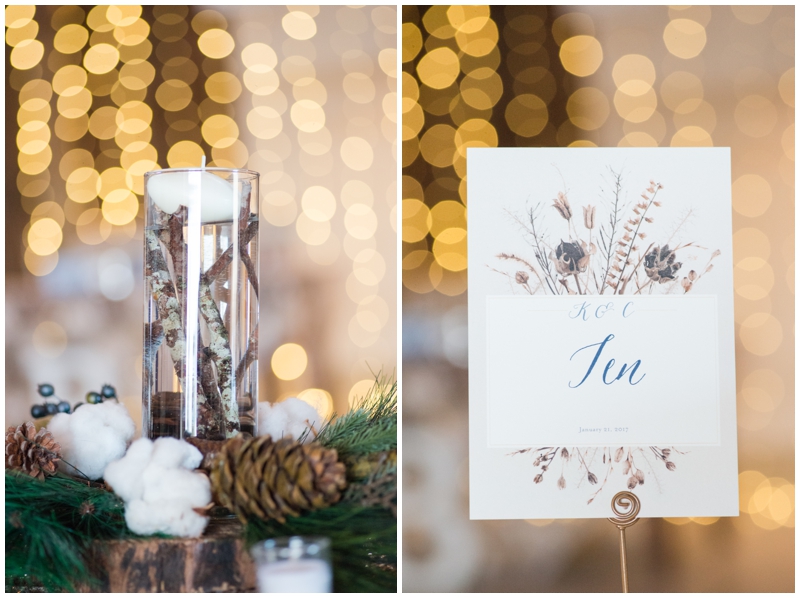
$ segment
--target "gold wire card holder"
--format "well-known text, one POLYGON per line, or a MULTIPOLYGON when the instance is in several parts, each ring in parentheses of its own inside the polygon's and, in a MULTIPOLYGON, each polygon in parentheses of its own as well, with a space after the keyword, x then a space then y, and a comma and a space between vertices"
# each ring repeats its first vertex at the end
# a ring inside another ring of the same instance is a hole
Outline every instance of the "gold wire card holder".
POLYGON ((611 503, 611 507, 616 517, 610 517, 607 519, 618 528, 620 536, 620 560, 622 584, 622 593, 628 593, 628 575, 626 549, 626 529, 632 526, 639 520, 638 515, 640 511, 641 503, 637 496, 631 492, 627 491, 621 491, 614 496, 611 503))

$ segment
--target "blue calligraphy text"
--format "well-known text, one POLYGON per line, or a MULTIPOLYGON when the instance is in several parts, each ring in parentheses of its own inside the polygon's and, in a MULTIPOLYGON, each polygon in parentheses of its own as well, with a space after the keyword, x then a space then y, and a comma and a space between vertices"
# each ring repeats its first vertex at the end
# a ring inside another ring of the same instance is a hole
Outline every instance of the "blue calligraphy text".
POLYGON ((606 303, 608 304, 598 306, 595 312, 595 316, 597 319, 601 318, 609 311, 613 311, 613 302, 606 303))
MULTIPOLYGON (((615 359, 611 358, 608 362, 603 371, 602 378, 604 384, 609 385, 616 381, 621 379, 627 374, 629 374, 628 380, 631 385, 637 385, 645 376, 644 372, 637 380, 634 380, 634 376, 641 365, 641 360, 637 360, 629 367, 627 363, 623 364, 618 374, 615 378, 609 379, 609 371, 615 365, 615 359)), ((584 350, 593 347, 598 347, 592 361, 583 377, 579 383, 575 385, 570 382, 568 384, 570 388, 578 388, 586 381, 600 358, 601 354, 608 343, 615 338, 614 334, 608 334, 602 342, 591 344, 583 347, 574 352, 570 358, 570 362, 579 353, 584 350)), ((613 378, 613 372, 610 374, 613 378)))
POLYGON ((578 306, 576 304, 575 308, 579 311, 573 315, 571 311, 568 316, 572 319, 580 318, 584 321, 588 321, 588 315, 586 310, 590 305, 588 302, 584 301, 582 305, 578 306))

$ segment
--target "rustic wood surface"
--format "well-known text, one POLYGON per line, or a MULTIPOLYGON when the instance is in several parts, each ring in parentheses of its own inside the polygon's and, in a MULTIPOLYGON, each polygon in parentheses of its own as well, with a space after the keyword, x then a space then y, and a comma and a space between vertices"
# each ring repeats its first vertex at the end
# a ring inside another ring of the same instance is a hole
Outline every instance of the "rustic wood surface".
POLYGON ((255 568, 241 538, 242 525, 234 519, 222 520, 212 520, 201 538, 193 539, 164 539, 120 540, 97 542, 94 551, 95 571, 102 581, 99 592, 253 592, 256 585, 255 568))

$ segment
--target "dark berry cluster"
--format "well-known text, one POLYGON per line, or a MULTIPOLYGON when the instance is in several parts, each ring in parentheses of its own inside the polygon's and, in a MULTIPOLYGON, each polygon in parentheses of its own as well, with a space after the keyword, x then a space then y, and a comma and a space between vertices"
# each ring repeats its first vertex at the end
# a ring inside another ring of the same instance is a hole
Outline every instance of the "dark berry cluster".
POLYGON ((90 404, 96 404, 104 402, 107 399, 111 399, 118 400, 115 388, 108 384, 104 384, 99 393, 97 392, 91 391, 86 394, 86 402, 90 404))
MULTIPOLYGON (((38 394, 45 399, 45 403, 33 405, 31 409, 31 415, 35 418, 40 418, 59 413, 70 413, 74 411, 83 404, 79 402, 74 407, 70 407, 69 403, 56 396, 53 385, 45 383, 46 384, 39 384, 37 388, 38 394), (48 401, 52 398, 54 402, 48 401)), ((108 399, 118 400, 117 394, 115 388, 108 384, 104 384, 100 392, 89 391, 86 396, 86 402, 90 404, 96 404, 101 403, 108 399)))

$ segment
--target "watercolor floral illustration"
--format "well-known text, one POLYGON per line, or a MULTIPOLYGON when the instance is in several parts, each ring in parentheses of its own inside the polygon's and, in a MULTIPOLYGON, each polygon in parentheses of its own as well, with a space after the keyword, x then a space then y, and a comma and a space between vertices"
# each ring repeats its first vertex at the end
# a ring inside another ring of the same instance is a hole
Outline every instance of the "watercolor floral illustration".
MULTIPOLYGON (((537 295, 620 295, 689 293, 714 267, 713 261, 721 252, 684 237, 683 230, 693 217, 691 208, 677 214, 670 210, 669 186, 651 179, 642 189, 629 190, 623 172, 609 168, 595 198, 573 198, 567 188, 547 191, 522 213, 506 212, 523 236, 528 249, 524 252, 501 252, 496 255, 497 263, 486 265, 507 279, 514 293, 537 295)), ((540 484, 551 478, 560 490, 570 487, 589 489, 589 505, 608 483, 633 489, 651 479, 658 486, 658 471, 676 472, 676 457, 686 454, 672 447, 530 447, 509 454, 533 456, 534 483, 540 484), (576 476, 576 483, 570 483, 570 476, 576 476)))

